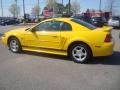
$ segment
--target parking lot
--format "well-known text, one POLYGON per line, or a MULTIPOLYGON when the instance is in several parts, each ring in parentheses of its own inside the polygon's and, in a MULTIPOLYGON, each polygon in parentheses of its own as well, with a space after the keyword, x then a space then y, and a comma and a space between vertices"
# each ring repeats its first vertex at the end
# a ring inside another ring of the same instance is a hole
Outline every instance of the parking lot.
MULTIPOLYGON (((120 41, 119 36, 120 30, 116 29, 113 29, 112 33, 115 43, 114 53, 112 56, 108 57, 93 58, 93 61, 87 64, 79 64, 75 63, 68 58, 64 56, 45 54, 29 52, 24 52, 20 54, 15 54, 9 51, 8 48, 3 45, 2 44, 0 40, 0 90, 120 90, 120 41)), ((0 26, 0 33, 3 33, 9 31, 9 30, 18 28, 22 27, 26 27, 26 26, 22 25, 20 26, 0 26)))

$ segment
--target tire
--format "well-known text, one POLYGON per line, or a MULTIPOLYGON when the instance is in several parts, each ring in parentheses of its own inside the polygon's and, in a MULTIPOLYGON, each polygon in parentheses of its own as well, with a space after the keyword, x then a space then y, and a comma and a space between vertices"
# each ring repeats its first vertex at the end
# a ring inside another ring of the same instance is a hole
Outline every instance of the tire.
POLYGON ((72 45, 69 49, 69 50, 68 54, 71 59, 76 63, 86 63, 91 60, 92 56, 92 53, 88 46, 84 44, 76 44, 72 45))
POLYGON ((14 53, 20 53, 22 49, 21 46, 21 45, 18 39, 14 37, 13 37, 9 39, 8 42, 9 50, 14 53))

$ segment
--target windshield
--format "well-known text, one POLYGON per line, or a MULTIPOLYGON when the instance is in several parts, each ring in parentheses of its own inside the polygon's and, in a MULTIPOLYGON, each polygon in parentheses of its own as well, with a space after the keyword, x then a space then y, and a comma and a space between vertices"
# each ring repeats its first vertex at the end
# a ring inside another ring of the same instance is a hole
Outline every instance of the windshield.
POLYGON ((93 30, 97 28, 97 27, 84 21, 82 20, 74 19, 70 20, 72 21, 83 26, 87 27, 89 29, 93 30))

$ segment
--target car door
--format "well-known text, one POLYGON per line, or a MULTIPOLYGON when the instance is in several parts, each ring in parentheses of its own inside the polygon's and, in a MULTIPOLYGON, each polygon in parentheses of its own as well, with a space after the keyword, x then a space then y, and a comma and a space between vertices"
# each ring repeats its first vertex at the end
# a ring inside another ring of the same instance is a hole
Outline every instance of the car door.
POLYGON ((60 42, 61 45, 59 46, 63 46, 60 48, 63 48, 67 41, 71 38, 72 32, 72 25, 71 24, 66 22, 62 22, 61 27, 61 44, 60 42))
POLYGON ((55 21, 51 20, 52 21, 47 21, 40 24, 33 28, 32 32, 27 32, 24 37, 25 37, 24 40, 24 45, 30 47, 36 47, 40 48, 38 47, 44 48, 59 49, 60 49, 60 38, 61 40, 60 33, 60 23, 59 21, 55 21))

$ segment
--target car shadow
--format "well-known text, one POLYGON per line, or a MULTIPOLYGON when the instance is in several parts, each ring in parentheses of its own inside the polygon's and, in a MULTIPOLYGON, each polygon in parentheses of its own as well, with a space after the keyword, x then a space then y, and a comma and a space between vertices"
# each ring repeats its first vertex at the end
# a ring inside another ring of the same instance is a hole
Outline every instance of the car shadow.
POLYGON ((120 52, 115 51, 113 55, 111 56, 103 57, 93 58, 91 63, 90 61, 89 64, 98 64, 111 65, 120 65, 120 52))
MULTIPOLYGON (((120 52, 115 51, 113 55, 112 56, 102 57, 93 58, 90 62, 86 63, 92 65, 97 64, 110 65, 120 65, 120 52)), ((55 59, 62 60, 71 61, 73 60, 70 60, 67 56, 57 55, 50 54, 40 53, 25 51, 21 54, 24 54, 31 55, 45 57, 55 59)))
POLYGON ((24 54, 37 56, 49 58, 57 59, 62 60, 71 61, 67 56, 59 55, 52 54, 42 53, 34 52, 28 51, 24 51, 20 54, 24 54))

